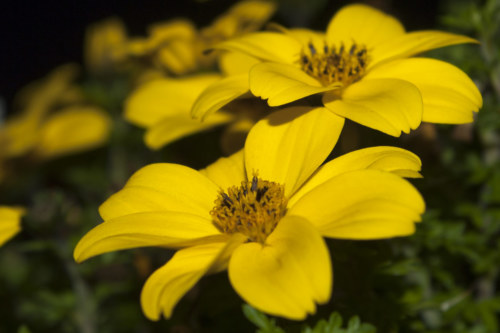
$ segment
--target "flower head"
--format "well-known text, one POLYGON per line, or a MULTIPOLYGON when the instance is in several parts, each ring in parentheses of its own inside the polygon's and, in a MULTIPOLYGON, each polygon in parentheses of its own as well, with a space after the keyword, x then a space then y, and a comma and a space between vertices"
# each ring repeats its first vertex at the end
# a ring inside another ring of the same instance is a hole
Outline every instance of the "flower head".
POLYGON ((120 68, 124 64, 127 54, 126 44, 127 46, 127 36, 125 27, 122 21, 117 18, 110 18, 94 24, 87 29, 85 37, 85 63, 90 72, 97 74, 110 73, 120 68))
POLYGON ((78 262, 106 252, 144 246, 159 246, 179 249, 169 261, 150 276, 142 290, 141 303, 145 316, 156 321, 162 314, 169 319, 176 302, 204 275, 227 269, 231 283, 238 294, 251 305, 268 313, 294 319, 302 319, 315 311, 316 305, 329 301, 332 285, 332 268, 328 250, 322 236, 353 239, 375 239, 407 235, 414 232, 414 223, 419 221, 425 206, 417 190, 400 176, 419 177, 420 161, 414 154, 399 148, 379 147, 358 150, 321 165, 334 147, 344 122, 342 118, 318 108, 296 107, 275 112, 255 125, 248 135, 244 150, 218 161, 200 171, 176 164, 153 164, 145 167, 133 175, 122 190, 110 197, 99 209, 104 221, 84 236, 75 248, 74 257, 78 262))
POLYGON ((155 66, 175 75, 182 75, 194 72, 201 69, 213 67, 216 60, 214 53, 206 54, 206 49, 224 40, 258 30, 272 16, 276 7, 272 2, 257 0, 245 0, 237 3, 208 26, 198 30, 192 22, 184 19, 179 19, 151 25, 148 38, 136 38, 129 41, 128 48, 131 56, 148 58, 152 58, 155 66))
MULTIPOLYGON (((411 57, 420 53, 437 48, 462 43, 476 43, 473 38, 437 31, 426 31, 406 32, 400 22, 394 18, 366 5, 355 4, 344 7, 331 19, 325 34, 304 29, 285 30, 281 32, 264 32, 248 34, 219 44, 218 48, 246 53, 262 61, 252 67, 249 74, 249 88, 254 95, 267 100, 270 106, 280 106, 316 94, 322 94, 323 105, 335 114, 391 135, 398 136, 418 127, 421 121, 457 124, 473 121, 472 115, 482 106, 481 94, 466 74, 452 65, 435 59, 411 57)), ((197 110, 194 115, 201 116, 209 110, 197 110)))

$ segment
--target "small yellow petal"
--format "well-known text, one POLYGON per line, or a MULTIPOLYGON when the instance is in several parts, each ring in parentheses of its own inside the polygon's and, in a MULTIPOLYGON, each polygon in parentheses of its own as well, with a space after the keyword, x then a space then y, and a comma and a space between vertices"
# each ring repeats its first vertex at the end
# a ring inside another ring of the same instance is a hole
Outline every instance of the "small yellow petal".
POLYGON ((110 220, 122 216, 136 213, 160 211, 172 211, 193 214, 210 219, 209 213, 218 194, 219 187, 197 171, 184 166, 175 164, 160 163, 147 165, 135 173, 128 181, 124 189, 114 194, 100 206, 99 211, 103 220, 110 220))
POLYGON ((335 114, 345 117, 365 126, 378 130, 393 136, 400 136, 401 132, 409 133, 410 129, 415 129, 420 125, 422 117, 422 98, 417 87, 406 81, 395 79, 382 79, 364 80, 364 79, 344 89, 340 100, 335 93, 328 93, 324 95, 323 100, 324 105, 335 114))
POLYGON ((373 48, 384 41, 390 40, 404 34, 404 28, 398 20, 378 10, 368 6, 360 4, 352 4, 344 7, 336 13, 330 22, 327 28, 327 39, 330 44, 337 45, 343 43, 347 46, 354 42, 364 45, 369 49, 373 48))
POLYGON ((167 117, 157 123, 148 129, 145 136, 145 142, 148 147, 152 149, 158 149, 170 143, 190 135, 211 129, 215 127, 229 122, 234 119, 233 115, 228 113, 220 112, 212 115, 202 122, 198 120, 192 119, 188 112, 186 113, 187 114, 167 117))
POLYGON ((242 150, 228 157, 222 157, 204 169, 199 171, 206 176, 219 186, 219 188, 225 191, 230 187, 235 186, 239 186, 242 181, 246 179, 244 164, 244 153, 242 150))
POLYGON ((376 67, 365 76, 365 79, 390 78, 394 78, 407 81, 415 85, 419 90, 422 96, 423 104, 423 121, 429 122, 459 124, 473 121, 473 112, 477 112, 482 105, 482 98, 480 93, 473 81, 463 72, 455 66, 442 61, 426 58, 410 58, 392 61, 376 67))
POLYGON ((5 206, 0 206, 0 247, 4 244, 10 239, 16 235, 21 229, 20 223, 21 217, 25 214, 24 209, 5 206))
POLYGON ((290 36, 279 33, 269 32, 259 32, 257 33, 250 33, 237 38, 231 39, 216 45, 216 48, 229 51, 241 52, 258 59, 269 61, 281 62, 289 64, 294 64, 296 61, 302 47, 299 41, 290 36))
POLYGON ((390 172, 403 177, 416 178, 420 178, 421 162, 418 156, 407 150, 395 147, 387 147, 382 146, 378 147, 373 147, 357 150, 346 154, 336 158, 322 166, 318 170, 289 200, 288 205, 292 206, 303 196, 318 186, 343 173, 366 169, 375 169, 390 172))
POLYGON ((300 99, 312 95, 327 91, 334 90, 340 88, 340 84, 335 84, 327 86, 322 86, 320 82, 307 74, 299 68, 293 65, 277 63, 262 63, 254 66, 250 73, 250 90, 254 95, 268 100, 269 106, 280 106, 300 99))
POLYGON ((211 28, 216 27, 218 32, 227 37, 232 37, 238 35, 258 30, 271 16, 275 11, 277 7, 275 3, 268 1, 246 0, 238 2, 234 5, 225 13, 216 19, 211 26, 211 28), (242 24, 243 21, 246 24, 242 24))
POLYGON ((155 55, 155 59, 160 68, 166 69, 167 71, 176 75, 181 75, 195 71, 198 65, 193 42, 189 40, 188 41, 180 40, 174 40, 168 43, 168 46, 160 48, 155 55))
POLYGON ((247 243, 237 248, 230 260, 228 270, 231 283, 238 294, 247 302, 261 311, 295 320, 302 320, 309 314, 313 314, 316 309, 315 303, 326 303, 330 298, 332 283, 332 273, 331 262, 326 244, 319 233, 307 220, 294 216, 286 216, 279 223, 264 245, 257 243, 247 243))
POLYGON ((248 77, 248 73, 231 76, 221 79, 213 83, 200 93, 193 105, 191 111, 193 118, 199 118, 204 119, 211 114, 217 111, 222 107, 237 98, 245 94, 249 90, 248 77))
POLYGON ((275 112, 255 125, 248 135, 245 146, 245 160, 248 179, 252 178, 254 173, 258 173, 259 178, 285 185, 285 194, 288 196, 296 191, 303 183, 329 155, 336 143, 342 129, 344 122, 343 118, 336 116, 325 108, 291 107, 275 112))
POLYGON ((414 223, 420 221, 420 216, 425 208, 424 201, 418 191, 408 182, 400 177, 388 172, 370 169, 365 169, 344 173, 332 178, 310 191, 293 205, 289 207, 287 214, 301 216, 307 219, 317 227, 324 236, 334 238, 359 239, 376 239, 400 236, 412 234, 415 230, 414 223))
POLYGON ((111 118, 102 110, 96 107, 74 106, 60 111, 47 119, 40 129, 39 138, 36 149, 36 153, 43 158, 51 158, 57 156, 81 151, 91 149, 103 144, 108 139, 111 125, 111 118))
POLYGON ((218 238, 226 238, 216 228, 210 219, 193 214, 165 211, 145 212, 126 215, 104 222, 92 229, 79 241, 74 251, 74 257, 77 262, 81 262, 89 258, 105 253, 119 250, 150 246, 182 247, 198 243, 206 243, 218 238))
POLYGON ((149 277, 144 286, 141 295, 141 303, 144 314, 151 320, 159 320, 162 313, 165 318, 170 318, 173 309, 183 295, 192 288, 201 277, 208 273, 218 271, 226 265, 232 252, 243 240, 240 234, 236 234, 225 242, 215 242, 191 247, 177 251, 175 255, 168 261, 168 263, 156 271, 149 277))
MULTIPOLYGON (((26 109, 23 115, 34 117, 42 117, 48 112, 55 103, 68 97, 75 98, 75 87, 72 83, 75 79, 79 71, 79 66, 75 64, 65 64, 55 69, 42 79, 31 83, 20 91, 15 97, 14 104, 21 109, 26 109)), ((80 94, 76 93, 78 99, 80 94)))
POLYGON ((32 117, 29 115, 21 115, 8 119, 4 125, 0 127, 0 142, 2 149, 2 156, 5 158, 9 158, 18 157, 31 151, 35 147, 39 139, 38 133, 39 135, 40 119, 37 117, 32 117))
POLYGON ((202 74, 186 78, 178 79, 166 79, 156 80, 147 83, 141 86, 131 94, 125 103, 125 118, 132 123, 144 127, 149 127, 162 120, 164 117, 178 115, 186 115, 201 92, 211 84, 219 80, 221 75, 215 74, 202 74))
POLYGON ((469 37, 438 31, 416 31, 401 35, 401 36, 388 40, 374 48, 370 52, 371 61, 368 65, 368 70, 383 62, 400 58, 405 58, 434 49, 452 45, 467 43, 477 43, 477 41, 469 37))
POLYGON ((196 37, 197 32, 195 25, 191 21, 183 19, 175 19, 166 22, 158 23, 151 25, 148 29, 149 36, 149 41, 148 41, 150 48, 156 48, 169 41, 174 40, 190 40, 196 37))

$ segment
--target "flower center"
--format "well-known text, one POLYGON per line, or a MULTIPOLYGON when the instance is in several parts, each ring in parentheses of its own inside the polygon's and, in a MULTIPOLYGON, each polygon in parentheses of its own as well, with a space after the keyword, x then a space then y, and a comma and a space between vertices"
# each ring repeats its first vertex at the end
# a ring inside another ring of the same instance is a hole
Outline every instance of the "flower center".
POLYGON ((287 199, 284 194, 284 186, 274 182, 263 180, 254 175, 251 181, 242 181, 240 186, 235 186, 228 188, 227 192, 221 191, 215 202, 215 206, 210 213, 213 219, 214 224, 222 233, 231 234, 239 232, 247 236, 250 241, 264 243, 267 237, 275 228, 281 218, 285 215, 287 203, 287 199))
POLYGON ((319 80, 324 87, 334 83, 340 83, 345 86, 357 81, 363 76, 368 60, 367 50, 365 46, 354 43, 347 51, 342 42, 338 49, 334 46, 329 46, 325 43, 323 49, 318 49, 310 42, 306 47, 302 48, 299 62, 302 70, 311 76, 319 80))

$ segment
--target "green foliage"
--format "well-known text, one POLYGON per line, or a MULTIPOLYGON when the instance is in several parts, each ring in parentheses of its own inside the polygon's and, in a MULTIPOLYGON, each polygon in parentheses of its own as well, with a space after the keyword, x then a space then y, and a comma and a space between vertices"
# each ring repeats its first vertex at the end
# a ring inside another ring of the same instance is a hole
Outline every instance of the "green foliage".
MULTIPOLYGON (((348 327, 342 328, 343 322, 341 315, 337 312, 333 312, 328 319, 329 320, 322 319, 318 321, 314 327, 305 327, 301 329, 301 333, 375 333, 376 331, 375 327, 369 324, 361 323, 359 317, 355 316, 349 319, 347 326, 348 327)), ((248 320, 249 320, 258 327, 257 333, 282 333, 287 332, 276 325, 276 320, 269 317, 249 305, 245 304, 243 307, 243 311, 248 320)))

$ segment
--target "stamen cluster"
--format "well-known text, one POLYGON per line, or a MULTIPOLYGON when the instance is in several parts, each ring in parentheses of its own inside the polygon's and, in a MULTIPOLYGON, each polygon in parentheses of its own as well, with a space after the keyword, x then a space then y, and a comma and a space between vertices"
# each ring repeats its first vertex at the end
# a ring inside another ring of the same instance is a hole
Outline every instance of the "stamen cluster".
POLYGON ((274 182, 262 180, 255 176, 249 181, 242 181, 241 186, 234 186, 229 188, 227 192, 221 191, 215 202, 215 206, 210 213, 213 219, 214 224, 222 233, 231 234, 239 232, 247 236, 250 241, 265 243, 266 238, 275 228, 279 221, 284 215, 286 211, 287 200, 284 194, 284 186, 274 182))
POLYGON ((368 56, 366 47, 355 43, 347 50, 342 42, 338 49, 334 46, 329 47, 325 42, 323 49, 318 49, 310 42, 307 46, 302 49, 299 62, 302 69, 309 75, 319 80, 324 87, 334 83, 341 83, 344 87, 359 80, 365 72, 366 65, 368 61, 368 56))

